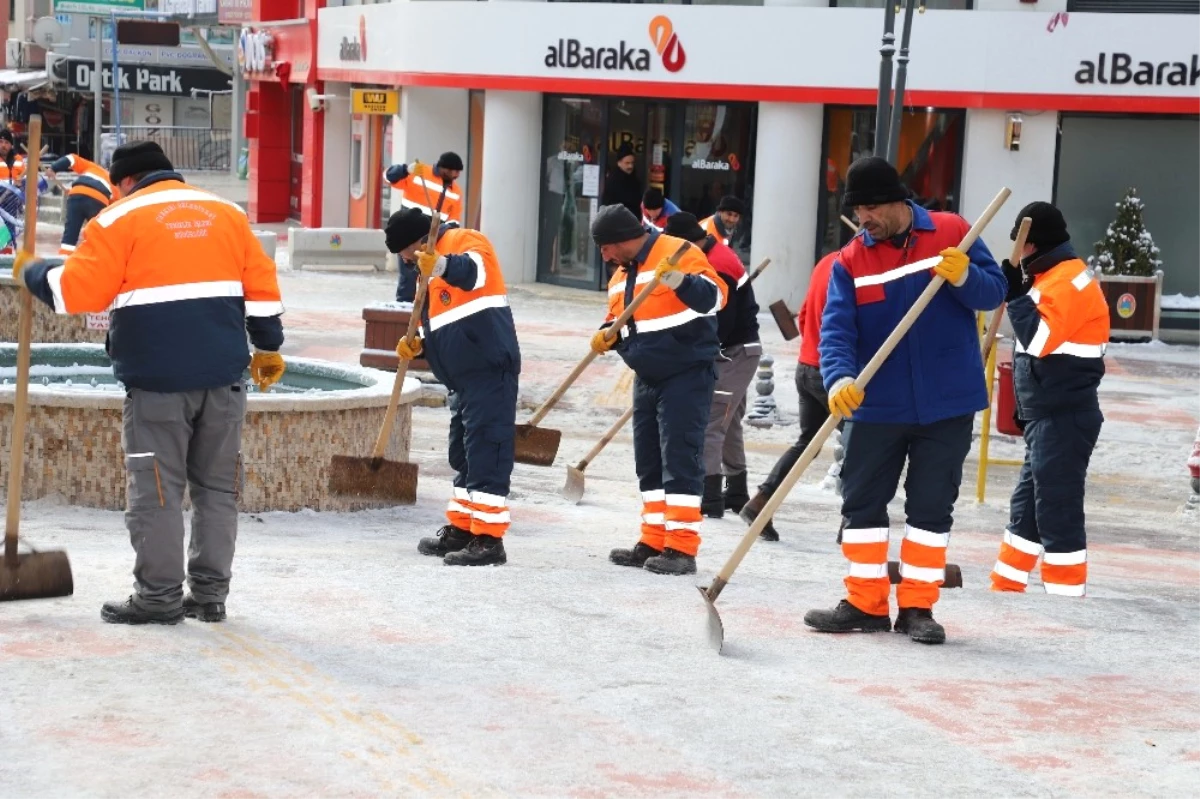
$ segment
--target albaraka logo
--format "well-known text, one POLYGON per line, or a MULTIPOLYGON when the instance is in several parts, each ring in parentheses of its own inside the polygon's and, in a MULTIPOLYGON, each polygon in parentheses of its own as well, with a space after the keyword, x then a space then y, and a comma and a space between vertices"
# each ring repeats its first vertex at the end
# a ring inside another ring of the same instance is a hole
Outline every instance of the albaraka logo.
POLYGON ((339 61, 366 61, 367 55, 366 22, 364 16, 360 14, 358 36, 355 41, 343 36, 339 50, 339 61))
MULTIPOLYGON (((632 47, 623 39, 614 47, 597 47, 587 46, 578 39, 558 39, 557 45, 548 46, 544 61, 547 68, 609 70, 646 72, 650 70, 651 53, 648 49, 632 47)), ((683 68, 687 56, 667 16, 660 15, 655 17, 649 24, 649 35, 657 53, 661 58, 664 68, 671 72, 677 72, 683 68)))

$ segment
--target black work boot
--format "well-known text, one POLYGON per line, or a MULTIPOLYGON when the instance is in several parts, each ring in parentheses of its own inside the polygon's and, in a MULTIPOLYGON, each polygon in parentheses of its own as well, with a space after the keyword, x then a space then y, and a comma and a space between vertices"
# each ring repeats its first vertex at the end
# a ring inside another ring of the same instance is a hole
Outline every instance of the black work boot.
MULTIPOLYGON (((752 524, 762 512, 771 495, 760 489, 754 497, 749 499, 744 503, 739 512, 740 518, 748 524, 752 524)), ((764 526, 759 536, 763 541, 779 541, 779 536, 773 525, 773 519, 764 526)))
POLYGON ((718 474, 706 476, 704 480, 704 488, 701 506, 701 511, 703 515, 709 518, 719 519, 723 517, 725 508, 724 498, 722 493, 723 477, 718 474))
POLYGON ((501 538, 488 535, 475 535, 464 549, 447 554, 444 559, 445 565, 460 566, 479 566, 502 565, 506 563, 506 553, 501 538))
POLYGON ((177 608, 169 610, 155 610, 139 608, 134 602, 134 598, 130 596, 127 600, 106 602, 102 607, 101 614, 102 620, 109 623, 138 625, 143 624, 159 624, 174 625, 184 620, 184 612, 182 608, 177 608))
POLYGON ((418 545, 419 554, 441 557, 465 549, 475 537, 472 533, 452 525, 448 524, 438 530, 435 536, 422 538, 418 545))
POLYGON ((835 608, 828 610, 821 609, 811 610, 804 615, 804 624, 818 631, 835 633, 859 631, 864 632, 882 632, 891 630, 891 621, 888 615, 875 615, 865 613, 846 600, 842 600, 835 608))
POLYGON ((726 510, 738 514, 750 499, 747 484, 747 472, 736 474, 726 476, 726 484, 724 496, 724 506, 726 510))
POLYGON ((184 598, 182 604, 183 613, 188 618, 192 618, 204 622, 220 622, 226 619, 225 603, 221 602, 200 603, 189 593, 184 598))
POLYGON ((667 547, 659 554, 646 560, 644 564, 645 569, 657 574, 676 576, 696 573, 696 565, 694 557, 674 549, 667 547))
POLYGON ((639 541, 632 549, 619 548, 611 550, 609 560, 616 565, 637 568, 642 568, 648 558, 660 555, 661 551, 639 541))
POLYGON ((894 632, 906 634, 914 641, 925 644, 941 644, 945 642, 945 631, 943 626, 934 620, 931 609, 909 608, 901 608, 895 621, 894 632))

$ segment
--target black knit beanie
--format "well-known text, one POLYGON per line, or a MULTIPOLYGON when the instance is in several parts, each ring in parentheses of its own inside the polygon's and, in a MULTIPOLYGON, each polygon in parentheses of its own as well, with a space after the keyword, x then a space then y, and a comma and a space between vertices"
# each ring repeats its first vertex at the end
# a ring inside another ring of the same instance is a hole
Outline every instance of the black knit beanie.
POLYGON ((745 203, 739 198, 732 195, 727 195, 721 198, 717 207, 717 211, 727 211, 736 213, 740 215, 745 215, 745 203))
POLYGON ((591 227, 592 236, 596 245, 600 246, 628 241, 638 238, 646 233, 636 216, 623 205, 618 204, 601 207, 591 227))
POLYGON ((643 207, 649 209, 662 209, 665 205, 665 198, 662 190, 656 188, 652 188, 645 191, 642 201, 643 207))
POLYGON ((385 241, 387 248, 391 253, 398 254, 413 244, 428 236, 432 222, 432 218, 417 208, 406 208, 392 214, 385 227, 385 241))
POLYGON ((169 171, 175 168, 159 144, 153 141, 135 141, 121 145, 114 150, 109 171, 110 181, 115 185, 127 178, 155 171, 169 171))
POLYGON ((453 152, 446 152, 441 155, 436 163, 436 167, 457 171, 464 171, 464 166, 463 161, 459 155, 453 152))
POLYGON ((884 158, 872 156, 859 159, 852 164, 847 173, 844 205, 851 208, 858 206, 875 205, 904 201, 909 198, 909 192, 901 183, 896 169, 884 158))
POLYGON ((1029 217, 1032 221, 1026 243, 1034 245, 1037 250, 1047 250, 1062 244, 1070 240, 1065 220, 1060 210, 1050 203, 1039 201, 1026 205, 1018 214, 1010 235, 1010 240, 1016 241, 1022 218, 1029 217))
POLYGON ((703 240, 709 233, 700 225, 695 215, 681 211, 669 217, 663 231, 665 234, 677 237, 695 243, 703 240))
POLYGON ((14 137, 11 130, 4 128, 0 130, 0 139, 4 140, 10 143, 10 144, 14 144, 14 137))

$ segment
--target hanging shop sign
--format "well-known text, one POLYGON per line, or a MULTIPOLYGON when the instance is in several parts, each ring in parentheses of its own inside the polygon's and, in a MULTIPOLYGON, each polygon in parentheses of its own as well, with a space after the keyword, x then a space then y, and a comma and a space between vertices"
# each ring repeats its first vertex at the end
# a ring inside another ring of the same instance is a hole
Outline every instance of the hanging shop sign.
MULTIPOLYGON (((210 92, 225 92, 231 89, 230 77, 215 69, 208 69, 151 65, 123 65, 119 66, 118 84, 121 91, 147 95, 192 96, 193 91, 210 92)), ((69 66, 67 74, 69 89, 79 92, 90 92, 94 65, 91 60, 68 59, 69 66)), ((113 90, 113 76, 111 64, 104 64, 101 74, 102 88, 107 91, 113 90)))
POLYGON ((396 115, 399 111, 399 92, 395 90, 356 89, 352 89, 352 113, 357 114, 384 115, 396 115))

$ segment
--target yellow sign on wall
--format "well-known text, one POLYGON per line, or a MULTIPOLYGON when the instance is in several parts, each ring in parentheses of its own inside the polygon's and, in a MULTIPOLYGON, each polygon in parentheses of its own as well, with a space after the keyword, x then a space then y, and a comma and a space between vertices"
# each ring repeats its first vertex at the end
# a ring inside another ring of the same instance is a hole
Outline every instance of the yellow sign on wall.
POLYGON ((399 109, 399 92, 395 90, 380 90, 352 89, 352 113, 358 114, 389 115, 397 114, 399 109))

